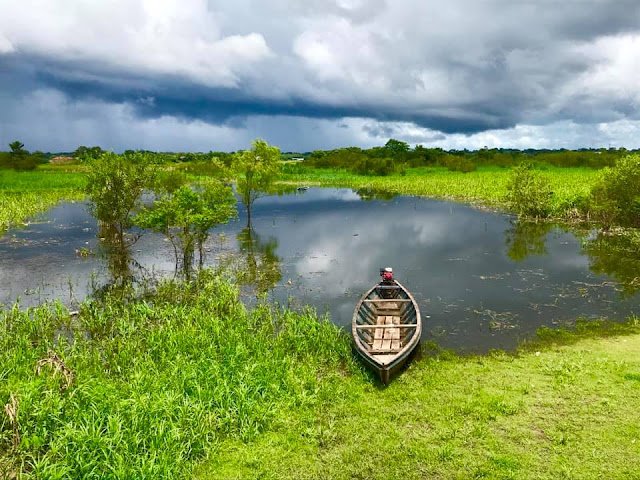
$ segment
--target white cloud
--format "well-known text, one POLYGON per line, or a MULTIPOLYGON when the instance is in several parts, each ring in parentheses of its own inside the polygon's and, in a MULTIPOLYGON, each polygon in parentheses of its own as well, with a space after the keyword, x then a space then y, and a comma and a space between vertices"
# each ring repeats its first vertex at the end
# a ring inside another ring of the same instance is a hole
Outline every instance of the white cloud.
POLYGON ((0 32, 0 55, 10 53, 14 51, 15 50, 11 42, 3 35, 1 31, 0 32))
POLYGON ((17 9, 6 0, 0 3, 0 30, 13 44, 16 50, 28 54, 55 58, 62 61, 87 62, 87 69, 112 70, 137 74, 146 73, 171 75, 186 78, 208 86, 235 86, 240 75, 246 75, 261 61, 270 56, 271 52, 263 36, 256 32, 223 36, 220 31, 216 14, 209 9, 207 0, 116 0, 108 2, 80 2, 68 0, 24 0, 17 9))

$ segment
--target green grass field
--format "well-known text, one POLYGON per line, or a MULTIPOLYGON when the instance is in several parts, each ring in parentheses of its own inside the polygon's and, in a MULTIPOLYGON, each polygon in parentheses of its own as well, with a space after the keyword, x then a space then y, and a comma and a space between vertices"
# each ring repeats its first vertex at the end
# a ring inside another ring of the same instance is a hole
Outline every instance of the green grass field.
MULTIPOLYGON (((340 170, 330 169, 289 168, 289 172, 283 176, 283 181, 288 183, 376 190, 398 194, 424 196, 449 199, 495 207, 503 207, 511 170, 497 167, 481 167, 475 171, 468 173, 450 171, 443 167, 425 167, 406 170, 406 175, 376 176, 363 176, 340 170)), ((553 209, 556 214, 562 215, 578 197, 586 197, 599 174, 597 170, 585 168, 565 168, 549 167, 541 171, 549 180, 554 192, 553 209)))
POLYGON ((239 301, 237 289, 216 276, 205 272, 195 284, 165 283, 158 292, 124 304, 119 298, 84 304, 75 320, 61 307, 44 306, 26 311, 6 310, 0 314, 0 404, 10 407, 0 414, 0 477, 21 473, 26 478, 177 478, 228 479, 559 478, 638 478, 633 459, 640 455, 640 326, 637 320, 627 324, 582 323, 574 333, 546 330, 543 342, 513 354, 461 357, 429 347, 386 389, 352 357, 348 335, 329 322, 319 322, 314 315, 274 310, 265 306, 248 313, 239 301))
POLYGON ((446 354, 436 354, 413 363, 407 371, 386 389, 358 377, 345 378, 337 392, 315 410, 299 409, 274 425, 271 430, 249 443, 230 440, 218 445, 196 472, 196 479, 467 479, 478 478, 501 479, 638 479, 640 475, 634 461, 640 454, 640 425, 637 407, 640 403, 640 334, 594 339, 566 336, 564 340, 514 355, 497 353, 489 356, 463 358, 446 354))

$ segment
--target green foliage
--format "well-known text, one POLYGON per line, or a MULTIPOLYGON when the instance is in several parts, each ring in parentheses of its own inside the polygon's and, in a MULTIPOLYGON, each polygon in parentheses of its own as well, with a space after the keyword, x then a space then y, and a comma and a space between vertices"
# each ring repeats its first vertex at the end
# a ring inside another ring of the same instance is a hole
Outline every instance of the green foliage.
POLYGON ((439 163, 444 166, 451 171, 456 171, 466 173, 473 171, 477 169, 476 165, 469 159, 465 157, 460 156, 448 155, 444 155, 440 158, 439 163))
POLYGON ((616 225, 640 227, 640 155, 636 154, 621 158, 613 168, 608 168, 603 171, 599 180, 592 190, 590 208, 594 217, 607 225, 616 225))
POLYGON ((537 218, 547 217, 551 211, 551 201, 552 193, 549 181, 538 172, 536 172, 531 163, 524 163, 513 169, 507 188, 506 201, 510 208, 519 215, 537 218))
POLYGON ((12 394, 18 404, 17 427, 21 438, 15 447, 13 426, 0 409, 0 469, 7 464, 24 478, 137 478, 162 479, 189 478, 192 465, 227 437, 248 442, 294 409, 314 407, 330 387, 332 379, 341 379, 340 366, 352 364, 348 336, 327 321, 319 321, 314 314, 282 311, 263 306, 248 312, 239 300, 237 289, 209 271, 202 271, 193 283, 166 282, 137 300, 124 305, 117 299, 82 304, 78 317, 73 317, 61 306, 44 306, 26 311, 15 309, 0 311, 0 408, 10 401, 12 394))
POLYGON ((281 171, 280 155, 280 151, 277 147, 271 146, 264 140, 258 139, 254 141, 251 149, 236 154, 233 164, 233 171, 235 172, 237 184, 237 190, 247 211, 248 223, 251 224, 251 209, 255 201, 266 192, 270 189, 275 180, 281 171))
POLYGON ((394 139, 389 139, 385 145, 384 148, 388 151, 390 155, 394 157, 401 158, 405 155, 410 151, 410 147, 408 143, 394 139))
POLYGON ((99 158, 106 152, 102 148, 98 146, 90 147, 83 146, 79 146, 73 153, 73 157, 80 160, 82 162, 90 162, 99 158))
POLYGON ((236 214, 236 202, 231 189, 218 182, 210 182, 194 187, 183 185, 172 191, 159 192, 158 196, 151 207, 145 208, 134 218, 137 225, 162 233, 167 236, 173 245, 176 256, 176 262, 182 264, 182 271, 186 278, 190 278, 196 248, 199 252, 201 266, 204 258, 203 246, 209 235, 209 230, 218 224, 225 223, 236 214))
POLYGON ((24 148, 24 144, 19 141, 15 141, 9 144, 10 152, 0 155, 0 168, 11 169, 19 171, 27 171, 36 169, 37 166, 45 161, 44 156, 41 151, 31 154, 24 148))
POLYGON ((90 162, 90 170, 87 176, 86 192, 91 203, 90 211, 100 222, 111 225, 116 229, 121 240, 126 230, 132 226, 132 218, 135 212, 140 206, 141 196, 145 188, 153 184, 155 169, 148 154, 136 153, 121 156, 111 152, 107 152, 90 162))

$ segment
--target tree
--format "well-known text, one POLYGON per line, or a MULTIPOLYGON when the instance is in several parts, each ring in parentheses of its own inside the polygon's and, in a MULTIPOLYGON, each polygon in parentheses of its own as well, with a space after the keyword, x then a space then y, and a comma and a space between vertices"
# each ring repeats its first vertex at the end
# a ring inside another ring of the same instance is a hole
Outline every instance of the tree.
POLYGON ((219 224, 225 223, 236 214, 236 203, 231 188, 216 181, 194 187, 183 185, 171 192, 167 191, 160 194, 151 207, 145 208, 136 216, 135 221, 137 225, 163 234, 169 239, 173 246, 176 259, 176 268, 181 263, 183 275, 186 279, 190 279, 196 248, 199 252, 199 266, 202 267, 204 256, 204 244, 208 238, 210 229, 219 224))
POLYGON ((237 190, 246 209, 247 215, 247 225, 251 226, 251 210, 254 202, 268 191, 281 169, 280 156, 280 152, 279 148, 269 145, 265 140, 256 139, 253 143, 252 149, 237 153, 234 159, 233 168, 236 175, 237 186, 237 190))
POLYGON ((409 144, 405 142, 394 139, 389 139, 385 145, 385 149, 393 156, 403 158, 405 154, 409 152, 410 148, 409 144))
POLYGON ((15 141, 9 144, 10 152, 3 158, 2 167, 7 168, 11 168, 17 170, 31 170, 35 169, 42 158, 41 155, 32 155, 24 148, 24 144, 19 141, 15 141))
POLYGON ((25 149, 24 148, 24 144, 17 140, 9 144, 9 146, 11 150, 10 154, 17 156, 25 156, 29 154, 29 152, 25 149))
POLYGON ((78 159, 82 162, 88 162, 96 159, 106 152, 102 148, 98 146, 90 147, 83 146, 79 146, 73 154, 73 157, 78 159))
POLYGON ((143 191, 152 183, 155 173, 153 166, 148 155, 137 153, 127 156, 122 156, 109 152, 102 155, 97 159, 90 162, 90 169, 87 180, 86 191, 89 197, 91 214, 100 222, 110 226, 116 241, 122 246, 125 247, 125 231, 133 225, 132 219, 135 211, 139 207, 143 191))

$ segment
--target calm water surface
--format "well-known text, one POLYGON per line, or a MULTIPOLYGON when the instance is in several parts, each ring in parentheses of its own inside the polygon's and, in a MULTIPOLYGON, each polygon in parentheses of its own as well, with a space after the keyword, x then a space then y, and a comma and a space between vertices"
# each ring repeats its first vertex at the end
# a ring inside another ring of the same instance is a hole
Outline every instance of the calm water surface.
MULTIPOLYGON (((253 231, 248 233, 242 211, 239 219, 216 230, 207 245, 206 265, 229 263, 240 267, 247 292, 266 291, 271 299, 293 307, 312 305, 321 313, 328 313, 336 324, 348 326, 358 297, 377 280, 378 267, 393 266, 397 278, 414 293, 423 313, 425 338, 461 351, 485 351, 491 348, 514 348, 520 339, 531 337, 538 327, 570 324, 578 317, 607 317, 620 320, 640 309, 640 299, 624 280, 634 279, 637 258, 619 262, 625 267, 608 267, 612 247, 585 248, 589 240, 552 226, 516 224, 511 217, 454 203, 402 196, 389 200, 363 200, 355 191, 344 189, 311 189, 305 192, 259 199, 254 206, 253 231)), ((72 306, 108 281, 112 272, 99 239, 100 232, 83 203, 64 204, 48 212, 39 223, 8 232, 0 241, 0 302, 9 305, 18 300, 23 307, 57 299, 72 306)), ((175 264, 171 245, 160 235, 145 233, 131 249, 133 268, 139 277, 173 276, 175 264)))

